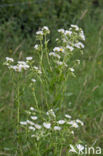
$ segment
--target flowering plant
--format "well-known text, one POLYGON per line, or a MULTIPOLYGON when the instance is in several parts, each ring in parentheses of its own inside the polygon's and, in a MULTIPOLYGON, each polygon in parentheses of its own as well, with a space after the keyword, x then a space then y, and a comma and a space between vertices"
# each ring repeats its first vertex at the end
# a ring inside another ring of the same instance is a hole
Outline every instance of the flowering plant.
MULTIPOLYGON (((65 148, 68 148, 67 144, 70 144, 72 149, 73 149, 71 144, 73 144, 75 139, 74 140, 75 130, 73 129, 78 129, 80 125, 83 126, 84 124, 80 119, 71 120, 72 117, 67 113, 65 113, 63 119, 61 119, 61 111, 64 106, 64 96, 67 90, 67 82, 70 75, 74 77, 76 76, 75 70, 76 66, 80 64, 80 60, 76 59, 75 61, 71 59, 74 54, 78 52, 83 52, 85 38, 84 33, 82 29, 75 25, 71 25, 70 30, 58 29, 59 36, 56 40, 56 45, 51 52, 49 45, 49 41, 46 36, 51 33, 47 26, 44 26, 41 30, 36 32, 36 39, 38 43, 34 47, 38 59, 36 61, 32 56, 26 57, 26 61, 18 61, 16 66, 13 58, 6 57, 5 65, 7 65, 9 70, 13 75, 13 80, 20 82, 21 77, 25 76, 25 81, 28 81, 27 85, 31 90, 34 100, 34 105, 31 105, 30 110, 25 112, 28 114, 28 119, 24 121, 20 120, 20 89, 23 82, 15 84, 17 87, 17 127, 19 136, 22 132, 26 138, 31 142, 31 140, 35 142, 32 149, 33 153, 35 149, 36 155, 43 155, 47 151, 48 153, 51 148, 52 154, 57 152, 62 153, 65 148), (40 90, 36 90, 38 84, 40 90), (43 148, 48 148, 46 149, 43 153, 43 148), (57 113, 59 115, 56 115, 56 111, 57 113), (54 140, 56 141, 54 145, 54 140), (44 111, 47 110, 47 113, 44 111), (42 151, 40 148, 41 145, 42 151)), ((74 152, 71 149, 70 152, 74 152)), ((25 86, 24 89, 25 91, 25 86)))

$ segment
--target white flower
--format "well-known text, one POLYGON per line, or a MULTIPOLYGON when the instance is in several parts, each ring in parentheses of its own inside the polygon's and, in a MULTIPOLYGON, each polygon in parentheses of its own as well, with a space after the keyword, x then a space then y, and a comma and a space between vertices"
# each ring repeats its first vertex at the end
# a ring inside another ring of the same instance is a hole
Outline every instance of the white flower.
POLYGON ((77 123, 75 121, 71 121, 66 123, 72 125, 71 127, 78 128, 79 127, 77 123))
POLYGON ((6 57, 6 61, 13 62, 14 62, 14 59, 12 58, 6 57))
POLYGON ((85 41, 85 36, 83 31, 81 31, 79 35, 80 35, 81 39, 85 41))
POLYGON ((56 116, 53 110, 52 109, 50 110, 46 113, 48 116, 50 115, 54 117, 56 117, 56 116))
POLYGON ((36 82, 36 80, 34 79, 31 80, 32 82, 36 82))
POLYGON ((57 41, 60 39, 56 38, 56 42, 57 41))
POLYGON ((39 45, 37 43, 34 47, 34 49, 38 50, 39 49, 39 45))
POLYGON ((74 68, 69 68, 71 72, 74 72, 74 68))
POLYGON ((41 70, 37 67, 36 66, 32 67, 37 71, 38 74, 42 74, 41 70))
POLYGON ((34 124, 35 128, 37 129, 41 129, 41 126, 37 124, 34 124))
POLYGON ((43 35, 43 31, 37 31, 36 34, 39 35, 43 35))
POLYGON ((36 70, 40 69, 38 67, 34 66, 34 69, 36 70))
POLYGON ((73 145, 70 144, 70 148, 72 148, 68 151, 71 152, 77 153, 77 152, 73 146, 73 145))
POLYGON ((72 46, 68 45, 65 47, 71 51, 75 50, 74 49, 72 46))
POLYGON ((57 61, 55 62, 59 65, 63 65, 63 62, 59 61, 57 61))
POLYGON ((65 35, 67 35, 71 36, 72 32, 73 31, 70 31, 66 30, 65 33, 65 35))
POLYGON ((46 26, 45 26, 41 29, 45 30, 49 30, 50 29, 46 26))
POLYGON ((27 125, 27 121, 21 121, 20 124, 23 125, 27 125))
POLYGON ((77 119, 76 122, 81 124, 83 127, 84 124, 81 120, 77 119))
POLYGON ((43 125, 45 128, 50 129, 51 128, 51 124, 49 123, 45 123, 44 121, 43 125))
POLYGON ((81 49, 79 48, 84 48, 84 44, 81 42, 76 43, 74 45, 75 47, 81 49))
POLYGON ((32 111, 34 111, 36 110, 32 107, 30 107, 31 112, 32 111))
POLYGON ((31 125, 35 125, 32 121, 28 120, 27 119, 27 123, 31 125))
POLYGON ((12 69, 16 71, 17 71, 18 67, 17 69, 17 66, 12 66, 12 65, 7 68, 12 69))
POLYGON ((64 124, 66 122, 64 120, 60 120, 56 122, 59 124, 64 124))
POLYGON ((74 28, 75 28, 76 32, 77 30, 78 32, 79 28, 77 25, 73 25, 72 23, 71 27, 74 28))
POLYGON ((74 131, 71 131, 71 134, 74 134, 74 131))
POLYGON ((84 150, 84 146, 80 144, 77 144, 76 147, 78 148, 79 152, 79 153, 83 151, 84 150))
POLYGON ((58 32, 64 34, 65 30, 63 29, 58 29, 58 32))
POLYGON ((38 117, 36 116, 31 116, 32 121, 33 120, 37 120, 38 117))
POLYGON ((18 61, 18 64, 22 65, 26 65, 26 62, 22 61, 18 61))
POLYGON ((50 51, 49 56, 53 56, 59 59, 60 59, 60 56, 57 54, 53 52, 51 52, 50 51))
POLYGON ((29 129, 35 131, 35 127, 31 126, 29 126, 29 129))
POLYGON ((67 114, 65 114, 65 117, 71 119, 71 116, 67 114))
POLYGON ((56 47, 52 50, 55 52, 64 52, 64 49, 61 47, 56 47))
POLYGON ((32 60, 32 57, 26 57, 27 62, 28 61, 32 60))
POLYGON ((54 126, 54 130, 61 130, 61 127, 57 126, 54 126))
POLYGON ((12 69, 18 72, 20 72, 24 69, 25 70, 27 70, 30 66, 25 63, 27 62, 22 61, 18 61, 18 64, 15 66, 9 66, 9 69, 12 69))
POLYGON ((27 70, 30 66, 26 64, 25 65, 21 64, 18 64, 17 67, 17 71, 20 72, 24 69, 25 70, 27 70))
POLYGON ((65 67, 69 66, 65 63, 60 61, 56 61, 57 65, 61 65, 59 66, 64 65, 65 67))
POLYGON ((42 74, 41 70, 36 71, 39 73, 37 74, 42 74))
POLYGON ((42 29, 42 30, 44 33, 48 33, 49 35, 50 31, 49 28, 46 26, 45 25, 42 29))

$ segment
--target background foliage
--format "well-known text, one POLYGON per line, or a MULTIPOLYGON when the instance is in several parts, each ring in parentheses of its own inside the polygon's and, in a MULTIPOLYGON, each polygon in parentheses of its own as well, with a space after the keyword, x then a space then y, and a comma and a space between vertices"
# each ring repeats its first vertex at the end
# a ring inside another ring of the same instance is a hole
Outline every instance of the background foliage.
MULTIPOLYGON (((12 82, 9 77, 7 69, 2 65, 6 55, 17 59, 22 59, 26 56, 32 55, 34 51, 33 47, 35 43, 35 31, 46 24, 52 32, 51 39, 49 43, 51 47, 54 47, 55 43, 54 39, 57 35, 56 30, 59 28, 68 28, 72 24, 76 24, 83 28, 85 32, 86 38, 85 52, 83 56, 77 56, 81 61, 80 68, 77 69, 77 78, 71 78, 67 84, 70 89, 67 97, 66 98, 67 107, 69 107, 71 112, 73 112, 74 116, 79 116, 83 119, 85 123, 85 127, 82 134, 80 134, 81 139, 87 141, 90 146, 95 143, 99 147, 103 148, 103 105, 102 107, 103 100, 103 46, 102 42, 103 38, 103 1, 101 0, 65 0, 32 0, 28 1, 20 0, 19 2, 16 0, 1 0, 0 3, 0 58, 1 56, 0 69, 0 150, 3 151, 5 147, 15 147, 15 109, 15 98, 14 96, 15 88, 12 87, 12 82)), ((27 101, 23 101, 20 108, 25 109, 26 105, 29 105, 27 101)), ((30 101, 30 93, 26 92, 25 95, 30 101)), ((34 103, 31 100, 30 103, 34 103)))

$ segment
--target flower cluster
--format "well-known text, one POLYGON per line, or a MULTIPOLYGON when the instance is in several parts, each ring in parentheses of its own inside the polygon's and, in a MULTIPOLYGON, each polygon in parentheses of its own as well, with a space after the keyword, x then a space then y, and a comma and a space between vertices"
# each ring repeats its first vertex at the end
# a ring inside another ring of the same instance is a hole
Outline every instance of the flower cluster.
POLYGON ((54 109, 52 109, 45 113, 37 112, 39 111, 33 108, 35 107, 30 107, 30 110, 29 111, 25 111, 29 114, 29 119, 25 121, 21 121, 20 124, 23 126, 27 126, 28 130, 30 133, 31 137, 35 137, 38 138, 38 134, 39 134, 43 133, 44 135, 48 133, 54 133, 54 131, 62 131, 67 130, 67 132, 69 128, 69 133, 73 134, 74 136, 74 130, 80 127, 81 126, 85 125, 84 124, 81 120, 77 119, 76 120, 72 120, 72 118, 69 114, 65 114, 64 117, 64 119, 58 119, 58 117, 53 110, 54 109), (49 130, 48 132, 46 131, 49 130), (38 131, 39 129, 39 133, 38 131))
POLYGON ((27 70, 31 67, 28 65, 28 62, 32 60, 32 57, 26 57, 26 62, 24 61, 18 61, 16 65, 12 65, 12 62, 14 62, 14 59, 12 58, 6 57, 6 60, 5 65, 7 65, 9 69, 11 69, 17 72, 22 72, 23 70, 27 70))
MULTIPOLYGON (((43 36, 44 36, 50 33, 50 31, 48 27, 46 26, 45 25, 42 29, 36 32, 36 36, 37 40, 43 40, 43 36)), ((34 48, 38 48, 38 44, 37 46, 36 44, 34 48)))
MULTIPOLYGON (((58 38, 55 40, 59 42, 57 43, 61 43, 61 46, 55 47, 54 47, 52 52, 49 53, 49 56, 51 56, 55 58, 56 59, 55 63, 60 66, 68 67, 67 62, 68 58, 70 57, 67 57, 71 55, 74 53, 70 53, 77 49, 82 50, 84 48, 84 44, 81 42, 86 40, 85 39, 85 38, 83 30, 76 25, 70 25, 72 26, 68 29, 70 30, 58 29, 59 34, 60 32, 61 38, 62 39, 58 39, 58 38)), ((71 68, 69 68, 71 72, 74 72, 74 69, 70 67, 71 68)))

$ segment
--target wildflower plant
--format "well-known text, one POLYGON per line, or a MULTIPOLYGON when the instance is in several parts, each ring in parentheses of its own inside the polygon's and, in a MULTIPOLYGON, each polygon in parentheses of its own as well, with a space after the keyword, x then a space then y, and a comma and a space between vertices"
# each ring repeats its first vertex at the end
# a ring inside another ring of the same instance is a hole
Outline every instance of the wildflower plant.
MULTIPOLYGON (((49 48, 49 43, 48 36, 50 33, 49 27, 45 26, 43 28, 36 32, 36 39, 37 43, 34 46, 35 55, 39 56, 37 61, 32 56, 26 57, 25 61, 17 61, 16 66, 13 58, 6 57, 5 66, 6 64, 9 69, 17 90, 16 95, 17 93, 17 119, 18 135, 23 133, 27 140, 33 144, 31 145, 35 147, 31 150, 37 154, 35 155, 45 155, 48 151, 54 155, 57 153, 62 154, 63 150, 67 152, 69 149, 75 141, 75 130, 79 129, 79 127, 85 125, 82 121, 78 119, 73 120, 71 116, 68 113, 60 115, 65 104, 64 101, 65 94, 67 90, 67 82, 70 76, 76 77, 75 67, 80 64, 80 60, 76 59, 76 60, 71 59, 74 54, 78 52, 84 53, 83 52, 85 38, 83 30, 76 25, 71 25, 70 30, 58 29, 59 37, 55 40, 56 46, 52 49, 49 48), (34 102, 34 105, 31 106, 29 110, 26 110, 27 118, 24 122, 22 119, 20 121, 20 89, 22 85, 24 90, 26 89, 23 85, 22 78, 25 74, 25 86, 27 85, 31 90, 34 102), (37 84, 39 87, 38 91, 36 88, 37 84), (46 149, 43 151, 44 147, 46 149), (63 118, 60 117, 63 116, 63 118)), ((27 148, 29 149, 30 144, 27 148)))

